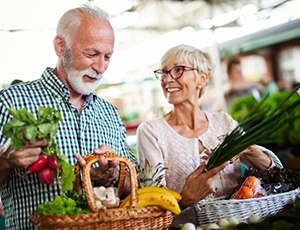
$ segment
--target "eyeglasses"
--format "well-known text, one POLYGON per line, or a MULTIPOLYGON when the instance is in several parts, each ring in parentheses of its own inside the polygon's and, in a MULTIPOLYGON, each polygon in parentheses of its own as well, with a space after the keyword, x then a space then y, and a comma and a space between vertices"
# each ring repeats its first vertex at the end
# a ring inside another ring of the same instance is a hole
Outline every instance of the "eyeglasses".
POLYGON ((176 66, 170 69, 171 70, 159 69, 154 71, 155 77, 159 80, 163 81, 169 73, 173 79, 177 79, 181 77, 183 75, 184 71, 193 70, 198 70, 197 68, 186 66, 176 66))

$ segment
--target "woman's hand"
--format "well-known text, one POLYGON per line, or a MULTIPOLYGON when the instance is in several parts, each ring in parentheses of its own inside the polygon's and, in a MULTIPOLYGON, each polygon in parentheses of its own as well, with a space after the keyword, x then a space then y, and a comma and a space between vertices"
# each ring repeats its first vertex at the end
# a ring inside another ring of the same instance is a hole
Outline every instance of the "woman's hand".
POLYGON ((204 172, 206 166, 205 163, 201 164, 194 172, 189 175, 183 188, 181 193, 182 199, 180 202, 180 205, 182 209, 192 206, 199 201, 203 199, 210 194, 215 192, 214 181, 215 178, 218 173, 230 163, 226 162, 206 172, 204 172))
POLYGON ((238 158, 239 158, 243 156, 254 168, 263 169, 267 169, 271 167, 273 162, 269 156, 262 151, 261 151, 257 145, 252 145, 247 148, 230 160, 233 162, 238 158))

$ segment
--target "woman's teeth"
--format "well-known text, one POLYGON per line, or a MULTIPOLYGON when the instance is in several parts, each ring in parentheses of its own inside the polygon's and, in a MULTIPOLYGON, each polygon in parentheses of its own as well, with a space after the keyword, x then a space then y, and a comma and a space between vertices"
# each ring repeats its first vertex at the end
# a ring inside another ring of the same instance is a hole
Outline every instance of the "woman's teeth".
POLYGON ((172 92, 179 91, 181 89, 179 88, 167 88, 167 92, 172 92))

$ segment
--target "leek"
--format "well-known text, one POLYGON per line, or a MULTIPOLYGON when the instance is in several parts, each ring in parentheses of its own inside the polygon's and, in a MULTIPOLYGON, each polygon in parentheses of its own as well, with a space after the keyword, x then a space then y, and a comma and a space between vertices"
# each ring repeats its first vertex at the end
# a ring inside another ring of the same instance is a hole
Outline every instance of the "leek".
POLYGON ((300 99, 294 102, 288 106, 284 106, 288 99, 295 93, 299 93, 300 81, 293 90, 284 98, 282 102, 277 105, 275 109, 270 112, 267 108, 261 111, 259 109, 266 99, 266 97, 260 102, 250 115, 239 123, 236 128, 231 131, 216 147, 212 152, 208 160, 206 167, 206 171, 218 166, 232 158, 244 150, 248 147, 257 143, 266 143, 272 141, 269 139, 271 134, 288 122, 298 117, 293 116, 293 112, 300 106, 300 99), (256 123, 258 117, 262 118, 260 122, 256 123))

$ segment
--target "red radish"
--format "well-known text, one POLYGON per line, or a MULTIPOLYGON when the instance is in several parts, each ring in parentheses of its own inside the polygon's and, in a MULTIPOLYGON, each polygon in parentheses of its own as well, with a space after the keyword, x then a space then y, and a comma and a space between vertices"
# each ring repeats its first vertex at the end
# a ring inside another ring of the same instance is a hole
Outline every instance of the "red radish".
POLYGON ((36 173, 42 170, 47 164, 47 156, 43 155, 40 155, 37 161, 32 164, 28 167, 26 173, 24 174, 35 173, 36 173))
POLYGON ((59 167, 59 166, 56 161, 56 157, 55 155, 51 155, 47 157, 47 165, 52 169, 58 169, 59 167))
POLYGON ((41 170, 38 174, 39 178, 40 179, 42 183, 47 184, 52 184, 54 179, 54 171, 50 168, 47 166, 45 168, 41 170))

